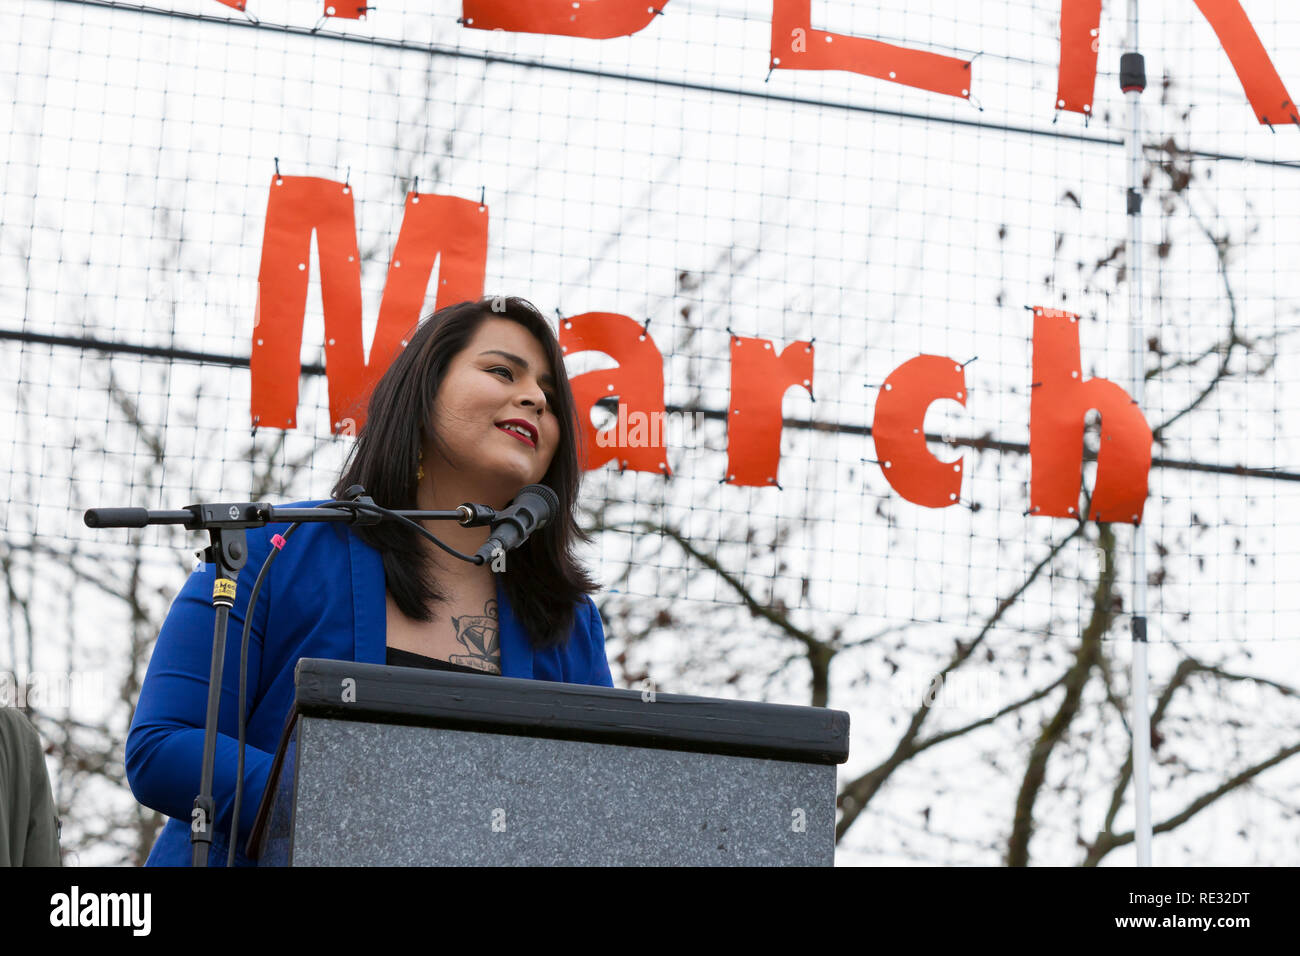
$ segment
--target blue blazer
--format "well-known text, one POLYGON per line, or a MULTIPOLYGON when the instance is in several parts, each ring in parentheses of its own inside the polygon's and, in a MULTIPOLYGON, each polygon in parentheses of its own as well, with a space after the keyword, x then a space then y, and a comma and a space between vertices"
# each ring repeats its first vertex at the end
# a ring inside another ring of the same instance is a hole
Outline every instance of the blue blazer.
MULTIPOLYGON (((243 797, 241 804, 237 865, 257 865, 242 854, 264 791, 277 745, 294 698, 294 667, 301 657, 385 664, 387 642, 386 581, 380 552, 358 538, 345 523, 309 523, 299 526, 274 562, 254 608, 247 667, 247 714, 243 797)), ((125 769, 134 796, 143 804, 169 816, 145 865, 191 865, 190 816, 199 788, 215 613, 211 601, 216 565, 206 563, 194 571, 174 600, 157 639, 125 745, 125 769)), ((271 547, 270 536, 287 530, 288 522, 247 530, 248 558, 238 577, 235 603, 230 610, 224 657, 213 790, 216 818, 209 864, 226 865, 238 759, 238 706, 240 642, 253 586, 271 547)), ((571 637, 565 646, 536 651, 513 613, 499 577, 496 581, 502 676, 613 687, 605 652, 603 624, 589 596, 577 605, 571 637)), ((294 502, 287 507, 311 507, 329 499, 294 502)))

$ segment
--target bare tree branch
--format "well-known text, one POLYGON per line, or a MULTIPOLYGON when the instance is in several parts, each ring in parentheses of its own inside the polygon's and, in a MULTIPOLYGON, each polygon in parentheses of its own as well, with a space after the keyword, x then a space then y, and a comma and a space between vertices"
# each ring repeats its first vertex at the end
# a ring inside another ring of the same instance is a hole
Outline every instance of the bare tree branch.
MULTIPOLYGON (((1233 776, 1213 790, 1198 797, 1180 812, 1153 826, 1153 833, 1170 832, 1185 823, 1201 811, 1269 769, 1300 753, 1300 743, 1296 743, 1277 752, 1271 757, 1249 767, 1233 776)), ((1135 837, 1132 831, 1101 838, 1101 842, 1090 849, 1086 863, 1091 866, 1112 850, 1133 842, 1135 837)))
MULTIPOLYGON (((915 710, 907 727, 890 756, 884 761, 845 786, 836 801, 843 811, 836 829, 837 841, 841 839, 893 772, 912 756, 921 727, 929 714, 930 708, 923 704, 915 710)), ((986 620, 979 633, 969 644, 960 645, 957 652, 938 674, 944 679, 965 662, 1004 615, 1053 561, 1065 546, 1081 534, 1085 525, 1081 520, 1072 531, 1049 549, 1048 553, 1037 563, 1022 583, 1009 595, 1000 601, 994 613, 986 620)))
POLYGON ((1109 523, 1099 523, 1099 544, 1108 557, 1094 592, 1092 616, 1082 635, 1073 664, 1065 676, 1064 683, 1066 692, 1056 712, 1043 730, 1032 749, 1017 799, 1011 833, 1008 841, 1007 864, 1014 866, 1028 865, 1029 844, 1033 831, 1033 806, 1046 776, 1046 767, 1053 750, 1063 738, 1081 706, 1083 691, 1101 655, 1101 639, 1109 630, 1114 618, 1113 593, 1115 574, 1113 556, 1115 541, 1109 523))

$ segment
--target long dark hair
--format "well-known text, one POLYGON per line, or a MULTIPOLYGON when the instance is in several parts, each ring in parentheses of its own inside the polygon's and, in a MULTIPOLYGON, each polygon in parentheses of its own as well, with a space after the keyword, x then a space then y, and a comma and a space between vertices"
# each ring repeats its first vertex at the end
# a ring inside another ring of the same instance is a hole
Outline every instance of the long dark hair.
MULTIPOLYGON (((464 302, 438 310, 421 322, 372 391, 365 422, 332 494, 338 499, 348 487, 359 483, 376 503, 392 509, 416 509, 418 456, 426 428, 435 429, 430 438, 435 447, 445 447, 433 421, 433 404, 453 358, 466 348, 485 318, 507 318, 522 325, 538 340, 553 370, 556 383, 554 409, 560 428, 560 441, 542 482, 559 497, 559 512, 548 525, 511 553, 501 582, 514 612, 536 649, 562 645, 569 638, 576 602, 599 588, 571 552, 576 541, 591 542, 592 536, 578 527, 574 515, 581 476, 579 446, 584 432, 578 425, 573 396, 556 335, 541 312, 521 297, 497 297, 464 302)), ((404 523, 387 521, 377 525, 352 529, 362 540, 381 551, 388 590, 403 613, 414 620, 431 621, 433 607, 447 599, 433 579, 431 557, 420 542, 428 540, 404 523)))

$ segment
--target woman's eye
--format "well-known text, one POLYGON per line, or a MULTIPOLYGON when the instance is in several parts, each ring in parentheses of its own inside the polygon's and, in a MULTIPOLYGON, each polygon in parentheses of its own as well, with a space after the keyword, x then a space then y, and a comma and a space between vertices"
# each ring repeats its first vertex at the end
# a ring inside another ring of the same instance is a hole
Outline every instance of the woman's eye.
MULTIPOLYGON (((513 374, 509 368, 502 366, 490 368, 488 371, 494 373, 498 371, 503 371, 513 381, 513 374)), ((543 393, 549 407, 553 407, 557 401, 555 395, 548 393, 543 393)))

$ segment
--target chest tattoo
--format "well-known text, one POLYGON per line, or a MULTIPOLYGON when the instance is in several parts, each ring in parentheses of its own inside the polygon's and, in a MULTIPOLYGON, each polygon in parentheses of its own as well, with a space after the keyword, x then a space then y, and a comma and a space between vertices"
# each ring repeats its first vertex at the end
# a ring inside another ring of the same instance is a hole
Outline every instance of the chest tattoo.
POLYGON ((494 674, 500 674, 499 626, 496 599, 488 600, 481 615, 464 615, 450 618, 458 640, 467 653, 449 655, 450 662, 494 674))

